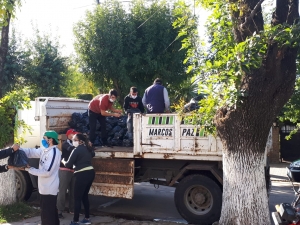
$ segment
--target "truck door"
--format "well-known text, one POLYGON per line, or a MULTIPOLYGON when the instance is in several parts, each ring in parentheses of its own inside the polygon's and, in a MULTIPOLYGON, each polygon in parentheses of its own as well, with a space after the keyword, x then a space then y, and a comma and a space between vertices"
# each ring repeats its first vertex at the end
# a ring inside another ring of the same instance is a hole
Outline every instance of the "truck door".
POLYGON ((131 199, 133 198, 134 174, 134 160, 130 159, 118 159, 114 158, 112 159, 94 158, 92 162, 94 168, 96 173, 94 181, 90 190, 89 194, 96 195, 111 197, 115 197, 131 199))

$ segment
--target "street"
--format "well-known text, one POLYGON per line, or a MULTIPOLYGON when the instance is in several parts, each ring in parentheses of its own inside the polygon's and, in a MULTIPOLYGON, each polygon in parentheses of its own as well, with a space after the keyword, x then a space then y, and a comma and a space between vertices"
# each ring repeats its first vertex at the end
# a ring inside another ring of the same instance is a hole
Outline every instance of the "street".
MULTIPOLYGON (((134 191, 134 196, 132 200, 94 196, 90 196, 91 210, 92 214, 103 217, 102 220, 112 220, 108 218, 115 218, 139 221, 158 221, 164 224, 168 222, 167 224, 179 223, 188 224, 179 214, 176 209, 173 199, 175 188, 160 186, 156 189, 153 185, 146 183, 136 183, 134 191)), ((271 164, 271 171, 270 169, 272 184, 269 201, 269 206, 270 212, 275 211, 275 205, 281 203, 291 203, 294 197, 294 193, 290 182, 286 182, 286 166, 290 165, 286 163, 271 164)), ((38 204, 36 193, 34 193, 29 202, 36 204, 38 204)), ((65 214, 66 216, 71 219, 71 215, 66 213, 65 214)), ((36 222, 31 224, 37 224, 36 222)))

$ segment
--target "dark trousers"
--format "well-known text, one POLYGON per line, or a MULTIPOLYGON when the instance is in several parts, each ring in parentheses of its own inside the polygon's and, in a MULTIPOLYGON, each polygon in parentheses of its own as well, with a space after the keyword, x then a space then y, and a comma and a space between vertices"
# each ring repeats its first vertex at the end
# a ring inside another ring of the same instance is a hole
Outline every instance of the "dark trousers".
POLYGON ((75 180, 74 193, 74 214, 73 221, 78 223, 79 219, 79 215, 81 208, 81 203, 82 201, 84 207, 85 213, 85 218, 89 218, 90 217, 89 212, 89 203, 88 194, 93 181, 95 177, 95 171, 93 170, 88 170, 80 172, 74 173, 75 180))
POLYGON ((128 137, 132 142, 133 138, 133 114, 136 113, 141 113, 141 111, 137 108, 131 108, 133 109, 128 109, 127 112, 128 117, 127 118, 127 125, 128 133, 128 137))
POLYGON ((94 111, 89 110, 88 113, 89 119, 89 123, 90 131, 89 138, 92 144, 93 142, 93 145, 96 139, 96 129, 97 121, 99 121, 101 128, 101 137, 102 143, 103 145, 107 144, 107 139, 106 124, 106 120, 105 116, 102 116, 101 114, 93 112, 94 111))
POLYGON ((56 205, 57 199, 57 195, 42 195, 41 193, 40 198, 41 217, 41 224, 44 225, 59 225, 60 223, 58 216, 58 213, 56 205))

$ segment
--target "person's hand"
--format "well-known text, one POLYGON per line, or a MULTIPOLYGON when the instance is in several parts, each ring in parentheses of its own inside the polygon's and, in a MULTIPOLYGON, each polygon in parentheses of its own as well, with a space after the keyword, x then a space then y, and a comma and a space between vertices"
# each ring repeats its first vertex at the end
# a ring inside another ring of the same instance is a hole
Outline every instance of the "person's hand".
POLYGON ((10 169, 17 169, 17 168, 13 166, 7 165, 7 168, 10 169))
POLYGON ((123 110, 116 109, 115 112, 118 113, 122 114, 123 112, 123 110))
POLYGON ((115 118, 116 116, 117 118, 121 116, 121 114, 119 113, 115 113, 113 114, 115 118))
POLYGON ((64 157, 61 161, 65 166, 66 161, 64 159, 64 157))
POLYGON ((15 145, 14 143, 12 147, 13 149, 15 151, 19 150, 20 146, 19 145, 15 143, 15 145))

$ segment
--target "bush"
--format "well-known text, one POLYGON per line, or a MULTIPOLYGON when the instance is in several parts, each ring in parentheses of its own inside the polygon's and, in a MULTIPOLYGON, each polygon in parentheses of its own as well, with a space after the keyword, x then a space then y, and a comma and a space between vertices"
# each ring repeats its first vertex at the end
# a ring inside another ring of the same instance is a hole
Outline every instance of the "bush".
POLYGON ((15 141, 20 143, 23 140, 18 140, 16 134, 17 130, 22 127, 23 127, 23 131, 30 128, 21 120, 18 120, 17 115, 17 110, 20 109, 28 108, 30 107, 29 102, 30 101, 28 93, 25 88, 21 90, 15 91, 14 91, 7 93, 4 97, 0 99, 0 134, 1 132, 0 139, 0 148, 2 148, 6 146, 6 145, 15 141), (14 138, 15 135, 15 140, 14 138))
POLYGON ((79 99, 88 100, 92 100, 93 99, 93 95, 91 94, 77 94, 77 98, 79 99))

